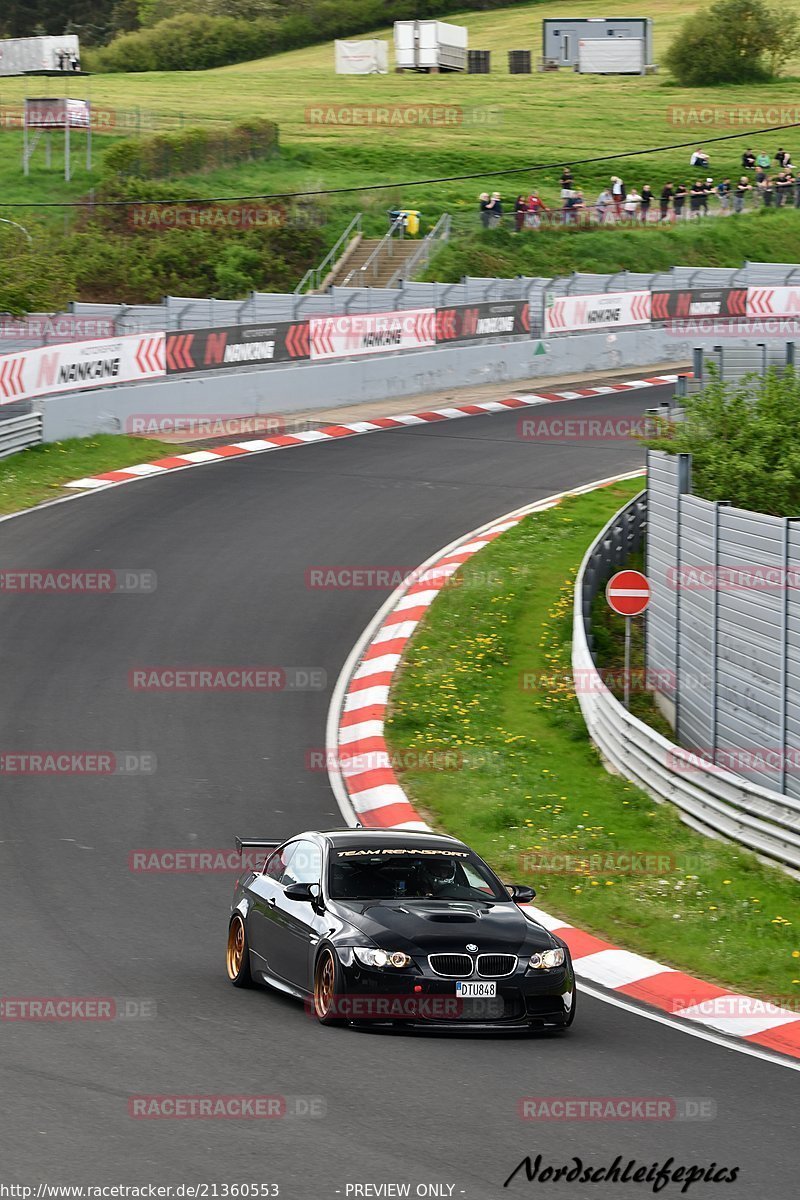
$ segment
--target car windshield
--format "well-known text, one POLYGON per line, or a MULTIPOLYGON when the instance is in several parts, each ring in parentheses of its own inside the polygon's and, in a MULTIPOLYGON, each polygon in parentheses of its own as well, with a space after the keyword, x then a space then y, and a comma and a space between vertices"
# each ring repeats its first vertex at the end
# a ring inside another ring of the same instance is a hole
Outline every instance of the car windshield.
POLYGON ((429 899, 452 900, 509 900, 509 896, 480 861, 467 850, 434 850, 402 848, 337 848, 332 852, 329 876, 329 893, 332 899, 347 900, 429 899))

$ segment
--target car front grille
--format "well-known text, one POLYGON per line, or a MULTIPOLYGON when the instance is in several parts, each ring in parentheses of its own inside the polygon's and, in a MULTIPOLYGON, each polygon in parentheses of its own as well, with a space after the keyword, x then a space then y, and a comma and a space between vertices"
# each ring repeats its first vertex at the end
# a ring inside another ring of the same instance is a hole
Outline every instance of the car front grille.
POLYGON ((474 966, 471 956, 467 954, 440 954, 429 955, 429 963, 432 970, 438 975, 455 978, 462 978, 472 975, 474 966))
POLYGON ((482 954, 477 957, 477 967, 478 975, 485 977, 499 977, 508 975, 513 973, 517 965, 517 957, 509 954, 482 954))

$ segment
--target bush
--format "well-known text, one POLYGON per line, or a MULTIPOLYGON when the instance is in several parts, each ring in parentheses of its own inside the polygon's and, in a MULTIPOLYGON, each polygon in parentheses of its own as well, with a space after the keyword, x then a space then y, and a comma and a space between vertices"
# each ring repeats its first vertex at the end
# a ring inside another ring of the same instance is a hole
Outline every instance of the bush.
POLYGON ((274 51, 275 27, 269 20, 248 21, 227 17, 214 17, 185 13, 146 29, 120 35, 107 46, 90 53, 85 61, 89 70, 96 72, 125 72, 203 70, 263 56, 274 51))
POLYGON ((737 507, 781 516, 792 515, 800 511, 800 377, 791 369, 782 374, 771 371, 764 377, 750 378, 737 385, 726 384, 716 377, 698 394, 685 399, 686 420, 663 428, 663 435, 644 441, 651 448, 692 455, 693 492, 709 500, 727 500, 737 507))
POLYGON ((278 151, 278 128, 275 123, 262 119, 252 119, 223 130, 192 128, 183 131, 122 140, 113 145, 106 151, 102 161, 103 176, 107 179, 117 176, 153 179, 179 174, 196 173, 223 163, 228 164, 269 157, 278 151))
POLYGON ((357 35, 396 20, 430 17, 443 18, 450 13, 503 7, 526 3, 530 0, 436 0, 394 0, 388 4, 383 0, 308 0, 268 3, 264 0, 238 0, 233 6, 225 0, 145 0, 140 6, 141 30, 119 35, 106 46, 83 56, 88 70, 95 72, 124 72, 198 70, 254 59, 327 41, 357 35), (233 9, 237 16, 217 15, 223 6, 233 9))
POLYGON ((761 0, 719 0, 715 4, 694 14, 684 23, 678 36, 669 48, 665 60, 667 66, 680 84, 688 87, 766 81, 777 75, 800 44, 797 15, 793 12, 772 10, 761 0))

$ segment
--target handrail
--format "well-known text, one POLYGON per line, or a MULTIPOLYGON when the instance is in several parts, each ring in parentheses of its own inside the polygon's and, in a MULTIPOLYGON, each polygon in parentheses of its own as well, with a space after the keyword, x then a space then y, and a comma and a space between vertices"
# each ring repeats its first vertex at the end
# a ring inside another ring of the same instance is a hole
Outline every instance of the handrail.
POLYGON ((377 275, 377 265, 382 253, 386 250, 386 256, 391 258, 392 254, 393 239, 396 232, 403 238, 405 230, 405 218, 397 217, 392 222, 388 231, 378 243, 362 266, 358 268, 354 268, 344 280, 342 286, 350 286, 350 281, 354 274, 358 274, 360 280, 365 279, 367 270, 372 267, 372 276, 377 275))
POLYGON ((362 231, 363 213, 359 212, 352 219, 333 247, 318 266, 307 270, 301 281, 294 290, 294 295, 299 295, 308 290, 314 290, 318 289, 329 265, 337 260, 339 253, 345 242, 349 241, 354 234, 362 231), (313 285, 312 289, 307 289, 307 284, 313 280, 313 285))
POLYGON ((408 280, 419 268, 423 260, 426 265, 429 260, 433 245, 437 241, 446 241, 449 237, 452 225, 452 216, 448 213, 443 213, 433 228, 420 243, 417 249, 403 264, 390 279, 386 286, 391 289, 397 286, 401 275, 408 280))

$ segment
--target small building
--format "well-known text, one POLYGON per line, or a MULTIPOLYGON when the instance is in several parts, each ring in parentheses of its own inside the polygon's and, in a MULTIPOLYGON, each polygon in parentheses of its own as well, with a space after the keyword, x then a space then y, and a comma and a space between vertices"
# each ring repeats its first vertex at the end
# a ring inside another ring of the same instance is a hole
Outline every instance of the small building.
POLYGON ((648 18, 571 18, 565 17, 542 20, 542 51, 543 65, 578 68, 580 59, 580 43, 588 40, 629 39, 643 41, 643 55, 645 67, 653 64, 652 35, 652 20, 648 18))

